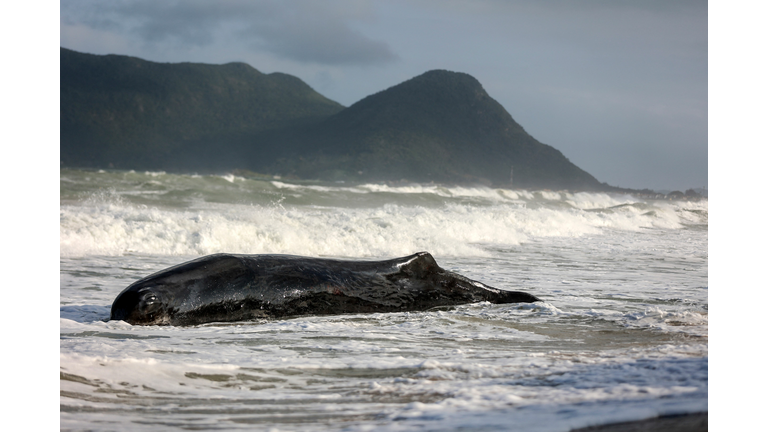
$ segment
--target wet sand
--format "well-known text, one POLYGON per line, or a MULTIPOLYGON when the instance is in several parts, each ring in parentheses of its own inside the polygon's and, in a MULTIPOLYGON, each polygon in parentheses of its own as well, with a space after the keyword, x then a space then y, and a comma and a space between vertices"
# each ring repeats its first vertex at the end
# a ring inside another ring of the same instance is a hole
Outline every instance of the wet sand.
POLYGON ((638 421, 617 423, 574 429, 570 432, 700 432, 708 430, 708 412, 690 414, 663 416, 638 421))

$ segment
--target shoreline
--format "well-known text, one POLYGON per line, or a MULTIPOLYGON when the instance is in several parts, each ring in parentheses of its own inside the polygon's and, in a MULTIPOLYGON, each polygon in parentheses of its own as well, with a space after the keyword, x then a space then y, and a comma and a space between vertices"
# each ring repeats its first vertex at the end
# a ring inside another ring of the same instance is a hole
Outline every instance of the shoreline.
POLYGON ((641 420, 583 427, 584 428, 571 429, 570 432, 704 432, 708 430, 708 411, 703 412, 669 415, 665 415, 641 420))
POLYGON ((393 187, 411 186, 464 187, 468 188, 481 187, 493 189, 504 189, 512 191, 546 192, 563 193, 604 193, 610 195, 629 195, 639 199, 658 201, 681 201, 698 202, 704 200, 708 200, 708 196, 696 193, 689 195, 680 191, 664 192, 658 192, 647 189, 636 189, 616 187, 608 185, 603 189, 556 189, 529 187, 519 187, 509 183, 498 183, 471 181, 457 182, 418 182, 405 179, 395 180, 391 179, 367 180, 354 179, 336 180, 316 178, 312 179, 302 178, 290 175, 286 176, 260 173, 242 169, 236 169, 225 171, 193 171, 124 169, 62 166, 59 170, 67 170, 93 172, 114 172, 146 174, 161 174, 222 177, 227 176, 235 176, 250 180, 267 181, 279 181, 294 184, 316 184, 334 186, 343 185, 347 187, 352 187, 369 184, 378 184, 393 187))

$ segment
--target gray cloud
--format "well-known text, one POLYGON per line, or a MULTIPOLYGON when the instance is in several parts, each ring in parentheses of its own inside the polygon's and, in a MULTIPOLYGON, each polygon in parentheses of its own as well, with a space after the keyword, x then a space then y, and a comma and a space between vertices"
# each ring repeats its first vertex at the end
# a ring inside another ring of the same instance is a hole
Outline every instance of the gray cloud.
POLYGON ((119 32, 136 37, 145 44, 156 45, 172 42, 184 47, 200 47, 227 40, 254 50, 264 50, 290 60, 330 65, 374 65, 395 61, 399 58, 386 43, 369 38, 353 27, 355 22, 371 18, 365 7, 349 2, 322 3, 309 1, 295 1, 291 2, 228 0, 212 2, 203 0, 169 1, 160 2, 143 0, 131 1, 97 2, 85 0, 61 3, 61 21, 71 25, 82 25, 101 30, 119 32))
POLYGON ((298 23, 288 32, 281 23, 249 27, 240 33, 260 41, 264 48, 272 53, 296 60, 309 61, 324 64, 361 64, 366 65, 390 62, 397 59, 396 55, 391 51, 387 44, 368 38, 359 32, 343 25, 332 26, 312 20, 302 23, 298 23))

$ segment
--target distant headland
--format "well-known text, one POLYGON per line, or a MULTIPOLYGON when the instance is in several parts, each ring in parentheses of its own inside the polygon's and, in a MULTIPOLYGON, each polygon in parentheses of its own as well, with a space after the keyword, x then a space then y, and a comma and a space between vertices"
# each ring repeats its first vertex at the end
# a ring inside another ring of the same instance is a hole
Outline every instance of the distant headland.
POLYGON ((471 75, 435 69, 365 98, 346 108, 320 94, 296 77, 281 73, 264 74, 246 64, 158 63, 121 55, 91 55, 60 48, 60 161, 63 167, 162 170, 173 172, 220 172, 237 170, 306 179, 362 181, 400 181, 487 185, 560 190, 653 193, 609 186, 570 162, 560 151, 531 137, 471 75))

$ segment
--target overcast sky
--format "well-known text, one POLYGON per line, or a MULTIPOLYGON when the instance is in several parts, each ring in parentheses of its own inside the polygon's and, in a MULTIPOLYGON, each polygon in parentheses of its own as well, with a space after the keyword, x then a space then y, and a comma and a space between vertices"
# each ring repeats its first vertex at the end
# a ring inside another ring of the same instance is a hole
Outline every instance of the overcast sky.
POLYGON ((152 61, 222 63, 242 61, 265 73, 280 71, 299 77, 319 92, 345 106, 434 68, 468 73, 478 79, 488 93, 533 137, 562 151, 565 156, 603 182, 622 187, 680 190, 708 185, 708 2, 697 0, 585 0, 511 1, 507 0, 311 1, 182 0, 72 1, 60 2, 60 46, 87 53, 131 55, 152 61))

